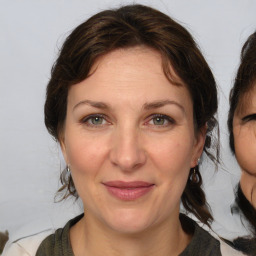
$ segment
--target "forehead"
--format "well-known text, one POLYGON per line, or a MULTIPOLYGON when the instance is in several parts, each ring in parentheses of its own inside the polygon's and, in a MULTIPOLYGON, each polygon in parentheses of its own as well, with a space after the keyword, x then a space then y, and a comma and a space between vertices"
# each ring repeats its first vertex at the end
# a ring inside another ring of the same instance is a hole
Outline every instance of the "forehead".
POLYGON ((88 78, 77 84, 70 87, 68 98, 68 102, 75 105, 75 101, 82 101, 86 97, 87 100, 100 101, 105 102, 115 98, 115 102, 111 101, 111 104, 124 103, 130 101, 131 105, 141 104, 152 101, 161 100, 172 100, 175 98, 184 104, 190 107, 192 102, 190 94, 186 86, 174 71, 170 64, 169 67, 172 78, 175 82, 170 81, 165 74, 163 70, 162 56, 158 51, 145 47, 136 47, 132 48, 115 50, 99 58, 94 64, 88 78))
POLYGON ((122 66, 129 65, 129 64, 133 66, 135 64, 137 69, 141 69, 141 71, 145 71, 151 73, 155 73, 157 72, 162 75, 163 73, 166 77, 172 84, 181 85, 185 86, 185 84, 175 71, 170 62, 166 56, 161 55, 161 53, 155 49, 149 47, 144 45, 139 45, 133 47, 123 48, 119 48, 109 52, 100 57, 95 60, 91 68, 89 75, 93 74, 98 69, 104 67, 104 69, 111 68, 115 66, 120 69, 120 65, 122 66))
POLYGON ((136 46, 136 47, 116 49, 98 58, 94 63, 88 77, 81 83, 87 82, 88 85, 92 79, 95 84, 96 82, 103 87, 108 85, 120 89, 120 85, 126 85, 130 87, 136 86, 141 83, 145 83, 152 87, 156 80, 159 85, 164 84, 168 84, 169 86, 184 87, 188 87, 177 74, 173 68, 162 56, 157 50, 144 46, 136 46))
POLYGON ((247 91, 241 94, 238 100, 238 104, 235 113, 237 115, 242 115, 246 113, 254 110, 255 112, 256 108, 256 82, 254 82, 250 89, 247 91))

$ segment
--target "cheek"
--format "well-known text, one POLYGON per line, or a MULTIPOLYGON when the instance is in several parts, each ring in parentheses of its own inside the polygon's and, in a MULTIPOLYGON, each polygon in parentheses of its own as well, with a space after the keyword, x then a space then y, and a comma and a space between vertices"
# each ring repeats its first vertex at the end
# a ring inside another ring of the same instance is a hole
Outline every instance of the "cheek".
POLYGON ((234 131, 234 141, 236 158, 241 168, 241 169, 246 170, 252 173, 256 173, 256 139, 254 131, 253 131, 246 129, 241 128, 240 131, 234 131))
POLYGON ((240 180, 241 188, 244 194, 247 199, 254 207, 256 210, 256 177, 254 177, 244 172, 242 172, 241 178, 240 180))
POLYGON ((72 133, 72 136, 66 137, 65 141, 68 164, 70 164, 72 176, 76 189, 85 206, 87 202, 91 200, 92 196, 95 198, 99 197, 97 189, 95 186, 100 178, 100 171, 106 157, 106 143, 103 138, 99 139, 93 136, 77 135, 79 133, 72 133))
POLYGON ((186 183, 189 170, 190 170, 190 165, 193 153, 193 144, 190 136, 183 133, 183 136, 178 136, 178 135, 166 137, 161 143, 155 143, 149 146, 149 154, 153 163, 159 171, 156 175, 160 176, 162 181, 171 184, 175 181, 175 185, 182 183, 182 184, 186 183))
POLYGON ((176 138, 172 138, 176 136, 174 135, 175 136, 166 137, 162 144, 157 147, 159 157, 160 157, 164 158, 167 163, 166 164, 170 166, 175 165, 179 165, 183 163, 185 164, 189 162, 190 162, 191 158, 193 154, 193 147, 192 136, 189 136, 185 134, 181 135, 183 136, 177 136, 176 138))
POLYGON ((74 135, 66 138, 66 151, 68 160, 73 172, 87 174, 96 173, 105 157, 107 149, 106 143, 103 137, 100 141, 96 136, 92 136, 83 134, 78 135, 78 133, 73 133, 74 135))
POLYGON ((161 202, 165 202, 159 206, 160 215, 165 214, 169 216, 174 209, 178 209, 180 202, 181 197, 186 185, 190 169, 191 147, 183 143, 174 141, 169 143, 165 143, 158 151, 155 146, 154 155, 152 152, 151 157, 152 161, 157 171, 155 173, 160 195, 161 195, 161 202))

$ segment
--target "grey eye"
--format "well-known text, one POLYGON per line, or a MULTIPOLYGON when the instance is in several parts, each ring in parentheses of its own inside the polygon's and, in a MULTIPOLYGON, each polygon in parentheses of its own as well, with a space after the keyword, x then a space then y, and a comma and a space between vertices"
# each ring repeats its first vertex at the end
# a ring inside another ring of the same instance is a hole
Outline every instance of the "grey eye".
POLYGON ((103 124, 104 118, 99 116, 97 116, 89 118, 91 119, 91 123, 94 125, 99 125, 103 124))
POLYGON ((153 121, 154 125, 164 125, 166 120, 165 118, 161 117, 157 117, 153 118, 153 121))

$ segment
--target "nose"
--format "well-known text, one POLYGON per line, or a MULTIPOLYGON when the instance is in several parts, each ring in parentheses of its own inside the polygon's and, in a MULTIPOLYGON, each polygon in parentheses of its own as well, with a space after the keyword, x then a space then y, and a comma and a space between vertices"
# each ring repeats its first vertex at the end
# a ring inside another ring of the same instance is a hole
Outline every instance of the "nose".
POLYGON ((112 140, 113 146, 110 153, 110 160, 114 165, 119 167, 123 171, 131 171, 136 170, 140 167, 144 165, 146 161, 146 153, 143 147, 139 133, 136 129, 126 128, 122 129, 119 129, 113 136, 112 140))

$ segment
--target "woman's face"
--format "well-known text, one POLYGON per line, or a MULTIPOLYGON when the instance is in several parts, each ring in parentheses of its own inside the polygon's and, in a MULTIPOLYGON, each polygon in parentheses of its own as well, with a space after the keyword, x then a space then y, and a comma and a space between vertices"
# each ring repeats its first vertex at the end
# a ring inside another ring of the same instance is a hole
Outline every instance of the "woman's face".
MULTIPOLYGON (((138 232, 152 228, 164 223, 178 220, 180 199, 188 178, 190 168, 195 166, 203 148, 204 142, 204 132, 195 133, 193 122, 193 104, 189 93, 184 85, 177 86, 170 83, 165 76, 162 69, 161 55, 157 52, 144 47, 116 50, 100 58, 93 66, 91 76, 78 84, 72 86, 68 95, 67 115, 63 135, 62 148, 66 162, 70 167, 75 185, 79 195, 83 202, 87 220, 104 226, 120 232, 138 232)), ((175 79, 182 83, 180 79, 174 74, 175 79)))
POLYGON ((256 209, 256 145, 256 85, 250 92, 243 100, 245 101, 241 110, 242 111, 236 111, 234 116, 233 123, 234 144, 235 148, 235 154, 238 162, 242 170, 241 181, 240 179, 241 188, 243 192, 246 197, 252 204, 256 209))

